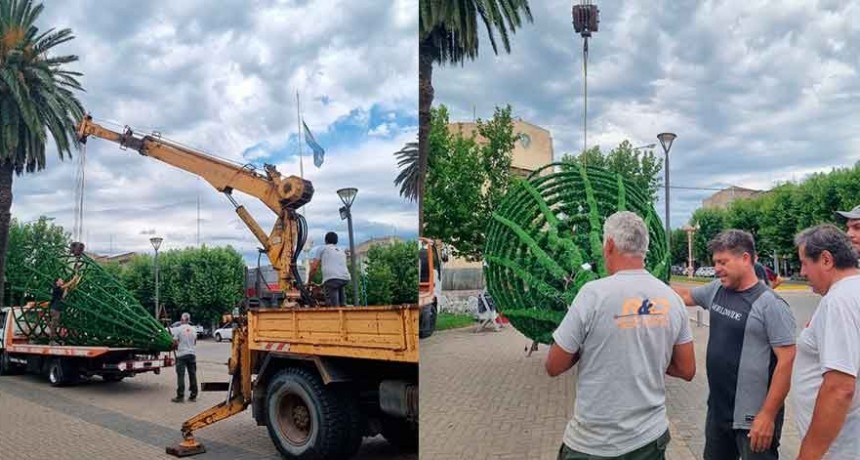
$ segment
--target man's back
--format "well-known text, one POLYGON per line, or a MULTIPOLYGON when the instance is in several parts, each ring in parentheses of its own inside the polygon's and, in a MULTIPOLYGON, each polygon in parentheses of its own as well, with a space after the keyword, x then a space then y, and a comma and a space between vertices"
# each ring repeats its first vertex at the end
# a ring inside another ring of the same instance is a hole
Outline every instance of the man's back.
POLYGON ((323 282, 333 279, 350 280, 350 274, 347 268, 345 252, 333 244, 328 244, 319 248, 316 256, 320 261, 323 278, 323 282))
POLYGON ((171 329, 171 332, 174 338, 178 342, 177 346, 176 355, 177 357, 195 354, 195 348, 197 335, 194 327, 186 323, 171 329))
POLYGON ((683 302, 674 291, 644 270, 626 270, 609 277, 586 284, 580 292, 553 338, 560 347, 570 352, 575 349, 581 354, 574 415, 565 432, 565 443, 573 449, 601 456, 617 456, 652 442, 669 429, 665 409, 665 373, 671 361, 674 346, 692 341, 688 318, 683 302))

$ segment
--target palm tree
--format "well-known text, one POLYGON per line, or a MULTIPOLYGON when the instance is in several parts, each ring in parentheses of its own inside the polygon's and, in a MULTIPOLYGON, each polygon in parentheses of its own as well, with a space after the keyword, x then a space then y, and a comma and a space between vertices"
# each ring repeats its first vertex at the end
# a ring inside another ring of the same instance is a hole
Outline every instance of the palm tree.
POLYGON ((497 32, 505 52, 510 52, 509 34, 513 34, 522 24, 522 15, 527 21, 532 22, 532 16, 527 0, 420 0, 419 12, 419 149, 417 190, 419 205, 419 234, 423 234, 423 204, 424 184, 428 162, 427 142, 430 128, 430 109, 434 96, 432 84, 432 72, 434 64, 463 64, 466 59, 474 60, 478 55, 479 47, 478 28, 478 17, 484 23, 494 53, 499 54, 496 38, 497 32))
MULTIPOLYGON (((49 56, 53 48, 74 38, 70 29, 40 31, 34 24, 44 8, 42 4, 34 5, 31 0, 0 0, 0 275, 5 273, 6 252, 11 218, 12 190, 13 176, 45 169, 48 132, 54 141, 61 160, 67 155, 71 158, 71 146, 76 144, 75 125, 85 112, 74 94, 74 90, 84 91, 77 79, 82 74, 64 69, 64 65, 77 61, 77 55, 49 56)), ((0 276, 0 305, 3 305, 4 277, 0 276)))
POLYGON ((398 160, 398 166, 401 170, 393 183, 400 186, 400 195, 405 198, 411 201, 415 201, 419 198, 418 189, 418 142, 409 142, 400 150, 394 153, 398 160))

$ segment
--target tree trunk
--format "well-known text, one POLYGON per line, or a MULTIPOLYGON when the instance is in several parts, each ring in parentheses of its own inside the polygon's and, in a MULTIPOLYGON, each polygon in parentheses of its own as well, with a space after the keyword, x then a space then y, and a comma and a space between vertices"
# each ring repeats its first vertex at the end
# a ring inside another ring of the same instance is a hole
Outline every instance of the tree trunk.
POLYGON ((433 57, 429 44, 422 42, 419 47, 419 140, 418 181, 419 227, 418 232, 421 237, 424 233, 424 194, 428 163, 428 140, 431 121, 430 111, 434 96, 434 90, 432 86, 432 63, 433 57))
POLYGON ((13 197, 12 193, 13 173, 13 164, 8 161, 0 166, 0 306, 5 306, 5 271, 7 252, 7 248, 11 217, 11 208, 13 197))

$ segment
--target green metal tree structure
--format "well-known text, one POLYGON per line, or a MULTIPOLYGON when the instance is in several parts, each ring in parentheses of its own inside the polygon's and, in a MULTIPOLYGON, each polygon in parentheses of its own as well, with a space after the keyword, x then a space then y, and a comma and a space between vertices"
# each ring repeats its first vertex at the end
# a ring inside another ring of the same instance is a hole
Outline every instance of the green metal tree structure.
POLYGON ((169 351, 172 346, 172 337, 167 331, 120 283, 91 258, 82 253, 82 245, 76 251, 74 242, 72 253, 65 246, 42 244, 28 248, 28 257, 15 269, 26 275, 23 282, 10 288, 21 293, 36 304, 15 319, 20 330, 34 343, 47 343, 51 340, 49 303, 54 282, 59 278, 68 281, 79 275, 79 282, 69 290, 63 302, 64 307, 61 315, 56 339, 60 345, 125 347, 154 351, 169 351))
POLYGON ((547 344, 552 342, 551 334, 561 321, 579 290, 587 282, 607 275, 602 253, 602 227, 606 218, 617 211, 628 210, 642 216, 649 229, 650 245, 645 267, 658 278, 669 281, 669 252, 666 246, 665 232, 648 195, 621 175, 599 168, 556 163, 548 165, 535 172, 526 180, 519 181, 511 187, 496 211, 487 229, 487 241, 484 254, 487 287, 497 306, 517 330, 537 342, 547 344))

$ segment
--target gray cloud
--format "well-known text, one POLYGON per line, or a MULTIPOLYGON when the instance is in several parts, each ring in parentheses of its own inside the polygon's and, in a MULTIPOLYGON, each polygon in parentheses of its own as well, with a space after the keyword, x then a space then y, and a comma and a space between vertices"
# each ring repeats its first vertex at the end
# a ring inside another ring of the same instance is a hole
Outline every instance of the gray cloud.
MULTIPOLYGON (((256 145, 264 145, 261 154, 285 150, 288 136, 297 130, 295 91, 301 90, 303 115, 319 134, 335 128, 332 123, 356 110, 367 113, 374 107, 407 114, 417 113, 417 45, 417 0, 371 3, 330 0, 306 1, 233 0, 172 2, 165 0, 143 2, 80 0, 47 4, 39 23, 43 27, 71 27, 77 38, 57 51, 81 57, 71 68, 84 72, 82 101, 99 122, 120 132, 126 124, 143 134, 157 129, 170 139, 240 163, 247 163, 241 153, 256 145)), ((230 202, 205 182, 188 173, 98 139, 90 139, 86 148, 86 196, 83 240, 96 252, 152 251, 146 232, 153 230, 164 239, 164 250, 196 245, 200 200, 200 243, 215 245, 229 244, 245 254, 253 254, 258 243, 237 216, 230 202)), ((392 181, 398 172, 393 154, 416 135, 415 127, 393 127, 390 136, 359 135, 349 148, 329 147, 324 167, 316 170, 305 153, 305 177, 315 183, 316 195, 306 210, 312 238, 321 241, 323 232, 334 228, 346 234, 346 223, 339 220, 336 190, 346 185, 360 188, 354 211, 358 241, 390 228, 413 237, 417 223, 417 206, 400 198, 392 181)), ((15 179, 13 215, 25 222, 47 214, 71 232, 75 217, 75 174, 79 155, 61 163, 51 145, 46 170, 15 179)), ((252 198, 236 192, 235 199, 246 206, 268 233, 275 219, 269 210, 252 198)), ((284 175, 299 175, 298 160, 289 160, 277 165, 284 175)))
MULTIPOLYGON (((661 130, 678 133, 671 160, 672 184, 707 188, 733 185, 767 189, 777 182, 803 178, 808 173, 854 164, 860 139, 855 126, 860 119, 855 108, 860 101, 858 4, 846 1, 819 2, 814 5, 800 1, 653 2, 639 1, 600 2, 601 26, 590 42, 589 73, 589 145, 600 144, 606 151, 625 138, 637 145, 653 143, 661 130)), ((518 116, 551 129, 557 156, 582 149, 582 43, 569 22, 570 1, 533 2, 534 24, 527 25, 512 38, 513 53, 496 56, 485 46, 479 59, 461 66, 438 68, 434 75, 436 102, 450 106, 455 119, 470 119, 474 105, 481 117, 491 116, 493 106, 510 103, 518 116)), ((672 190, 672 222, 680 225, 711 191, 672 190)))

